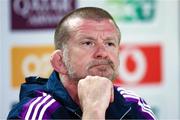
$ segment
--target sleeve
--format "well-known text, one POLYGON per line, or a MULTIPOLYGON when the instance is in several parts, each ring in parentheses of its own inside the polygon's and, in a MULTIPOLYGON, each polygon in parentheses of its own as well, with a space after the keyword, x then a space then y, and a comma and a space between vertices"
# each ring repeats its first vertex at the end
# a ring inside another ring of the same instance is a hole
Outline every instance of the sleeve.
POLYGON ((154 114, 151 109, 151 107, 147 104, 143 98, 139 97, 137 98, 132 98, 133 101, 132 104, 133 111, 137 118, 138 119, 145 119, 152 120, 156 120, 156 118, 154 114))
POLYGON ((27 119, 25 120, 34 119, 41 119, 39 120, 46 119, 51 119, 52 114, 60 107, 61 107, 60 103, 55 100, 51 95, 43 92, 41 96, 37 96, 37 97, 26 100, 24 99, 11 110, 8 116, 8 119, 27 119))
POLYGON ((21 118, 20 114, 22 110, 22 107, 25 103, 29 101, 29 100, 30 99, 26 98, 24 99, 20 102, 12 107, 12 108, 7 117, 7 119, 22 119, 22 116, 21 118))
POLYGON ((19 98, 20 102, 13 106, 7 117, 7 119, 22 119, 22 113, 24 113, 23 109, 26 105, 27 107, 27 103, 30 103, 33 99, 34 98, 37 96, 41 95, 41 92, 35 92, 39 90, 43 91, 42 90, 44 89, 44 85, 47 80, 46 81, 43 79, 41 80, 40 78, 36 77, 29 77, 31 78, 26 78, 26 83, 23 83, 21 86, 19 98), (45 83, 40 82, 42 81, 45 83))
POLYGON ((133 92, 119 87, 118 90, 120 93, 124 98, 127 103, 130 104, 131 108, 131 115, 133 116, 137 119, 145 119, 152 120, 156 120, 156 118, 154 114, 151 109, 151 107, 147 104, 145 100, 133 92))

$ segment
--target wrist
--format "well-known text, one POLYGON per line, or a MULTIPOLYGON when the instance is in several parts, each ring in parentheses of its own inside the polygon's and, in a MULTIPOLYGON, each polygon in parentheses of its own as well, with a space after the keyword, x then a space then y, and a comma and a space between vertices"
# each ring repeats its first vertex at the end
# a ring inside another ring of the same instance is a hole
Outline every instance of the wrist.
POLYGON ((105 120, 105 110, 102 110, 97 107, 95 108, 83 109, 83 115, 82 119, 99 119, 103 120, 104 119, 105 120))

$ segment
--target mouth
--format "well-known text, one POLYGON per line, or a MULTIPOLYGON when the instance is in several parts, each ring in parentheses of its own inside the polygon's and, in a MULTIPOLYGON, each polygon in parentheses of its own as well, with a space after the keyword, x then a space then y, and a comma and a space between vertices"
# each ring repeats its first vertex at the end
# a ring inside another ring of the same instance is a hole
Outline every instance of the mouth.
POLYGON ((96 64, 94 65, 89 67, 88 72, 88 74, 94 76, 98 76, 105 77, 111 80, 113 80, 114 74, 114 70, 112 66, 110 65, 112 64, 96 64))
POLYGON ((97 64, 92 66, 91 65, 90 69, 93 68, 95 68, 101 71, 105 71, 110 68, 112 67, 108 64, 97 64))
POLYGON ((106 71, 113 70, 114 72, 115 68, 115 67, 112 61, 110 60, 93 60, 95 61, 91 61, 87 67, 88 69, 92 69, 93 68, 100 71, 106 71))

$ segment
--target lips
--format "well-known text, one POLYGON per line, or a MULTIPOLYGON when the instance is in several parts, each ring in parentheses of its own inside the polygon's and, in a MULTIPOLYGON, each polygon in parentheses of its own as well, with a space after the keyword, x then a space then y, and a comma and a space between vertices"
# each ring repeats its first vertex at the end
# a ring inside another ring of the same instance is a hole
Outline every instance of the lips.
POLYGON ((91 65, 90 70, 92 68, 96 68, 101 71, 105 71, 110 68, 112 67, 108 64, 97 64, 92 66, 91 65))
POLYGON ((98 64, 96 65, 91 66, 93 67, 99 67, 110 66, 109 64, 98 64))
POLYGON ((102 64, 101 65, 97 65, 93 67, 96 68, 101 71, 106 71, 111 68, 110 67, 110 66, 106 64, 107 65, 102 64))
POLYGON ((104 70, 108 68, 110 68, 114 70, 114 65, 112 61, 110 60, 94 60, 96 61, 91 61, 89 64, 88 68, 90 69, 95 67, 99 69, 104 70))

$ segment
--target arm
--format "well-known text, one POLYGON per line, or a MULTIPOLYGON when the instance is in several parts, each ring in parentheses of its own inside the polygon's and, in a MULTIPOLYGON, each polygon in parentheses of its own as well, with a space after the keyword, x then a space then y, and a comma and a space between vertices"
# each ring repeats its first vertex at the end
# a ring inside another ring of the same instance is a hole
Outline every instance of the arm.
POLYGON ((151 107, 144 101, 145 100, 139 97, 138 101, 135 106, 134 109, 135 107, 135 113, 137 114, 137 118, 139 119, 143 119, 156 120, 156 118, 154 114, 151 109, 151 107))
POLYGON ((125 101, 129 104, 131 104, 132 111, 131 112, 131 118, 138 119, 148 119, 155 120, 156 118, 150 107, 145 101, 144 99, 143 99, 139 96, 133 92, 128 90, 126 90, 120 87, 117 88, 117 89, 122 96, 124 97, 125 101))
POLYGON ((103 77, 95 76, 87 76, 86 78, 79 81, 78 86, 78 93, 81 109, 82 107, 83 114, 82 119, 105 119, 105 114, 106 110, 109 105, 110 102, 113 101, 113 87, 112 82, 108 79, 103 77))

